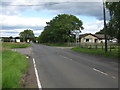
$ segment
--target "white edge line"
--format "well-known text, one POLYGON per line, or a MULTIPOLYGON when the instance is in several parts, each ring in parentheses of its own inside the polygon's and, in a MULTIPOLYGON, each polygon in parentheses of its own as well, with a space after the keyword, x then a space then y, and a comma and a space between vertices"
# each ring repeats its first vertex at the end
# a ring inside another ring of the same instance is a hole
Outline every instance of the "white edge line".
POLYGON ((33 61, 35 72, 35 73, 37 80, 38 88, 41 89, 42 88, 39 78, 38 73, 35 62, 34 58, 33 57, 33 61))

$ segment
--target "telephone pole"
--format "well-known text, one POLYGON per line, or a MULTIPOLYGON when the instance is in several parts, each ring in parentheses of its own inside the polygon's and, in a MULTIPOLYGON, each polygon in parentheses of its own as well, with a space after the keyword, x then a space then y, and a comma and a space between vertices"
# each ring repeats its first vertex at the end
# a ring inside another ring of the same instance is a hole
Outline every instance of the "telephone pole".
POLYGON ((108 51, 107 46, 107 31, 106 18, 106 13, 105 4, 105 0, 103 0, 103 10, 104 22, 104 30, 105 42, 105 52, 107 52, 108 51))

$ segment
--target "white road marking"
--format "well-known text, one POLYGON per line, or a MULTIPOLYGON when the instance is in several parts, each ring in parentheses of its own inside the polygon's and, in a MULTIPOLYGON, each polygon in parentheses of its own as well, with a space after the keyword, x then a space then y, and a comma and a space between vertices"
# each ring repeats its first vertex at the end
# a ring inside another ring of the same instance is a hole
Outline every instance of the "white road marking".
POLYGON ((112 76, 113 79, 116 79, 116 77, 112 76))
POLYGON ((93 70, 103 74, 107 76, 108 74, 101 71, 97 69, 93 68, 93 70))
POLYGON ((69 59, 67 57, 63 56, 63 58, 69 59))
POLYGON ((60 55, 61 57, 71 60, 73 59, 66 57, 62 55, 60 55))
POLYGON ((71 58, 70 60, 72 60, 71 58))
MULTIPOLYGON (((101 71, 95 68, 93 68, 93 70, 103 74, 107 76, 108 76, 108 75, 108 74, 101 71)), ((116 77, 114 76, 109 75, 109 76, 110 76, 114 79, 116 79, 116 77)))
POLYGON ((35 73, 37 80, 38 88, 41 90, 42 88, 39 78, 38 73, 35 62, 34 58, 33 58, 34 70, 35 68, 35 73))

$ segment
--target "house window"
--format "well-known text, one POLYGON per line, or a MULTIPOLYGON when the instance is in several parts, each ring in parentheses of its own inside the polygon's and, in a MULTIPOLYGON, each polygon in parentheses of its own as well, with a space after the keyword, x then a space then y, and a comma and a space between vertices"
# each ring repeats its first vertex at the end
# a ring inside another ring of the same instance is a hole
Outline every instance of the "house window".
POLYGON ((86 39, 86 42, 89 42, 89 39, 86 39))
POLYGON ((97 43, 97 39, 95 39, 95 43, 97 43))

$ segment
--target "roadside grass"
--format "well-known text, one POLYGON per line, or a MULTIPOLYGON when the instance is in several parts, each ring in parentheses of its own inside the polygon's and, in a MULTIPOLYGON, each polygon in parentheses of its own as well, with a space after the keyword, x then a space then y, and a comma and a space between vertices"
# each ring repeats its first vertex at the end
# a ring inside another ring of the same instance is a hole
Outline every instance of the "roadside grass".
POLYGON ((77 52, 87 53, 90 54, 102 56, 113 58, 118 58, 119 54, 118 55, 118 50, 112 50, 111 52, 109 51, 106 53, 104 50, 100 49, 91 49, 85 48, 75 47, 71 49, 77 52))
POLYGON ((15 48, 24 48, 30 46, 30 44, 28 43, 2 43, 2 48, 12 49, 15 48))
POLYGON ((3 52, 2 50, 2 88, 20 88, 20 80, 22 76, 26 71, 28 66, 28 62, 25 56, 25 55, 20 54, 20 53, 8 50, 4 50, 3 52))
POLYGON ((0 90, 2 87, 2 53, 0 49, 0 90))

